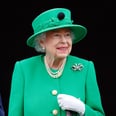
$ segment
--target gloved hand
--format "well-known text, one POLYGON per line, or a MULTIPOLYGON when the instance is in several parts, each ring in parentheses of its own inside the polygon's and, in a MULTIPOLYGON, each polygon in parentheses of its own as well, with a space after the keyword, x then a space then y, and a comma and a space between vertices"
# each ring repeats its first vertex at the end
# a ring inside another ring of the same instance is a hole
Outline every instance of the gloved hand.
POLYGON ((84 114, 85 110, 85 104, 79 99, 73 96, 65 94, 58 94, 57 99, 58 99, 58 103, 62 110, 69 110, 77 112, 82 116, 84 114))

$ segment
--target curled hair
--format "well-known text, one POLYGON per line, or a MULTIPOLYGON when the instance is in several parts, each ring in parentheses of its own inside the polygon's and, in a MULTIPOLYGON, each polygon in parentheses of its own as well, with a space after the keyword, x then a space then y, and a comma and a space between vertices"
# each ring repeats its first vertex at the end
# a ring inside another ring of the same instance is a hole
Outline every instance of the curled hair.
POLYGON ((37 52, 45 53, 45 49, 43 49, 43 48, 40 44, 40 42, 39 44, 40 39, 45 39, 46 37, 46 33, 43 33, 39 35, 35 38, 34 45, 34 47, 37 52))

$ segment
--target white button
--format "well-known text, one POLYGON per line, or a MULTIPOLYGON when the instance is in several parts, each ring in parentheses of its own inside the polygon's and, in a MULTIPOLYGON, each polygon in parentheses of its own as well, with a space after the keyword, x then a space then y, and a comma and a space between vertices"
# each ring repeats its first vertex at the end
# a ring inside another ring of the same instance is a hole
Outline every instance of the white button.
POLYGON ((57 93, 57 90, 52 90, 52 95, 57 95, 58 91, 57 93))
POLYGON ((53 115, 57 115, 58 114, 58 110, 55 109, 52 111, 53 115))

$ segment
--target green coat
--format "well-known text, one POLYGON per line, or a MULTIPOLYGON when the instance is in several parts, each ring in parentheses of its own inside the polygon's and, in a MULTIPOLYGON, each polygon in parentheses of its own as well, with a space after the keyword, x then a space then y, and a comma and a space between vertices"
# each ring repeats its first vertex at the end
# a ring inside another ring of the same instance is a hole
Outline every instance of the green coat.
MULTIPOLYGON (((85 116, 104 116, 104 112, 102 107, 99 89, 97 83, 95 71, 93 62, 92 61, 88 61, 84 59, 69 55, 67 58, 67 61, 65 65, 64 71, 62 76, 58 78, 53 78, 49 76, 46 70, 44 63, 43 55, 38 55, 40 56, 36 56, 19 61, 16 62, 13 73, 12 78, 11 89, 9 103, 9 107, 8 116, 53 116, 54 113, 58 114, 55 116, 66 116, 65 111, 61 110, 57 102, 57 95, 60 93, 72 95, 76 97, 81 99, 86 105, 85 116), (72 67, 76 62, 76 64, 80 63, 84 66, 82 70, 78 70, 74 71, 72 67)), ((73 116, 77 116, 79 115, 75 112, 73 116)))

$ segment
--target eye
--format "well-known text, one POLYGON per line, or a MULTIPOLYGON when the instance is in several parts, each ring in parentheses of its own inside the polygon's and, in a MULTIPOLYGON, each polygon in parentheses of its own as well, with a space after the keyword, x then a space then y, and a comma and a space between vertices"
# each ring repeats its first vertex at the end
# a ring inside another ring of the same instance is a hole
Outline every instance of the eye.
POLYGON ((68 31, 65 35, 65 36, 70 37, 71 37, 71 33, 69 32, 68 31))
POLYGON ((60 34, 58 33, 54 33, 55 38, 56 37, 60 36, 60 34))

